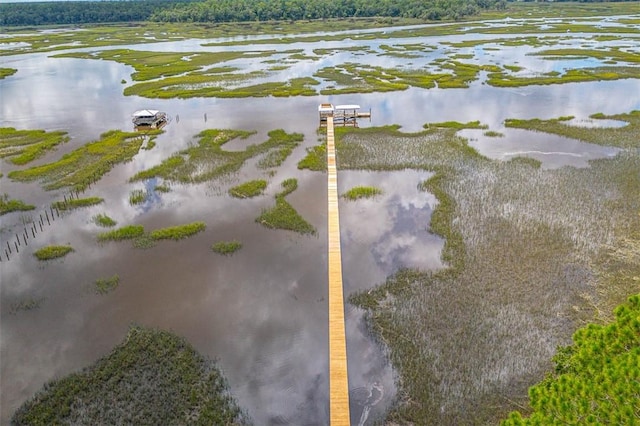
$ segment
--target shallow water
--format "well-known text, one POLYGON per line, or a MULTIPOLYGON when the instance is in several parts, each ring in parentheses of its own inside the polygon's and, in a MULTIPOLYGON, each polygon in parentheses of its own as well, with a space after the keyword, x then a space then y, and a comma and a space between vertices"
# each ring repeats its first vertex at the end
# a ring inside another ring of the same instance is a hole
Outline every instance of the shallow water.
MULTIPOLYGON (((505 134, 505 138, 484 138, 481 133, 470 133, 471 145, 490 158, 510 159, 513 155, 529 155, 541 160, 544 167, 587 166, 590 159, 614 155, 617 151, 552 136, 502 128, 505 118, 552 118, 571 114, 581 121, 596 112, 611 114, 640 109, 640 84, 635 80, 498 89, 476 82, 468 89, 411 89, 401 92, 300 98, 154 100, 123 96, 121 79, 130 82, 132 68, 109 61, 49 58, 46 53, 1 58, 2 65, 19 69, 17 74, 0 81, 0 127, 68 131, 72 141, 35 163, 46 163, 112 129, 132 130, 130 115, 134 110, 150 108, 166 111, 173 118, 151 151, 141 151, 130 163, 119 165, 83 195, 104 197, 104 204, 61 215, 7 261, 0 262, 0 358, 2 424, 7 422, 12 412, 46 382, 93 363, 121 341, 132 323, 170 330, 184 337, 206 356, 218 359, 239 402, 257 424, 327 424, 328 415, 327 304, 326 174, 297 170, 296 164, 317 141, 317 104, 327 101, 337 104, 359 104, 373 112, 371 121, 361 121, 361 127, 398 124, 406 131, 419 131, 426 122, 478 120, 505 134), (267 131, 278 128, 305 134, 305 141, 270 179, 265 196, 240 201, 225 195, 229 186, 262 176, 251 161, 234 177, 200 185, 172 185, 170 193, 151 196, 143 205, 131 206, 128 200, 131 189, 151 188, 156 182, 126 183, 129 177, 192 143, 196 134, 209 127, 255 130, 259 133, 247 141, 230 142, 228 149, 243 149, 247 144, 265 141, 267 131), (164 241, 147 250, 133 249, 129 242, 98 244, 94 238, 101 230, 90 221, 97 213, 107 213, 120 224, 143 224, 147 229, 205 220, 208 230, 181 242, 164 241), (253 222, 262 209, 272 205, 282 179, 297 177, 300 188, 287 198, 318 231, 317 238, 266 229, 253 222), (40 263, 31 254, 36 247, 55 243, 70 244, 77 250, 62 260, 40 263), (245 246, 230 258, 213 254, 209 248, 215 241, 237 239, 245 246), (94 280, 119 274, 120 286, 108 295, 96 295, 92 288, 94 280), (30 298, 41 301, 38 309, 12 312, 12 305, 30 298)), ((427 232, 435 198, 416 189, 419 182, 429 177, 429 173, 410 170, 390 173, 339 172, 339 192, 360 184, 380 187, 385 193, 373 199, 340 204, 345 289, 347 295, 373 287, 401 267, 432 269, 442 267, 439 257, 443 241, 427 232)), ((352 424, 370 424, 388 408, 395 396, 394 373, 364 326, 362 310, 346 305, 352 424)), ((36 217, 54 200, 62 199, 66 191, 45 192, 36 184, 12 183, 5 175, 16 167, 2 161, 1 191, 37 206, 36 217)), ((360 52, 336 54, 317 62, 303 61, 285 72, 290 78, 350 60, 379 65, 418 63, 413 59, 391 58, 360 52)), ((478 62, 516 62, 539 71, 559 65, 524 55, 526 49, 503 48, 498 52, 474 49, 478 62)), ((32 214, 14 213, 0 217, 0 250, 23 229, 22 219, 32 214)), ((431 44, 474 37, 463 36, 357 42, 365 47, 420 42, 431 44)), ((144 50, 189 50, 200 46, 202 40, 134 46, 144 50)), ((304 49, 351 46, 352 42, 304 43, 304 49)), ((258 49, 289 49, 296 46, 266 45, 258 49)), ((453 48, 440 46, 436 55, 453 48)))

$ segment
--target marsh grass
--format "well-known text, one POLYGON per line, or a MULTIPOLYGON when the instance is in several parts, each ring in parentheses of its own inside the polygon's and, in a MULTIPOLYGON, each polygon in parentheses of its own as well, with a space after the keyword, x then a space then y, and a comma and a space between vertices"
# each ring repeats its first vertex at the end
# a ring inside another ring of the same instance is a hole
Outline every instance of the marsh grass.
POLYGON ((43 261, 50 260, 63 257, 75 250, 71 246, 57 245, 49 245, 51 246, 46 246, 39 249, 34 252, 34 256, 39 260, 43 261))
POLYGON ((215 243, 211 246, 211 250, 216 253, 223 255, 231 255, 242 248, 242 243, 236 240, 230 241, 222 241, 215 243))
POLYGON ((1 69, 0 67, 0 79, 3 79, 12 75, 16 73, 19 70, 12 68, 6 68, 2 67, 1 69))
POLYGON ((95 284, 95 291, 99 294, 103 295, 107 294, 116 289, 120 282, 120 278, 118 274, 113 275, 113 276, 106 278, 97 279, 94 284, 95 284))
POLYGON ((365 186, 358 186, 350 189, 343 194, 342 193, 342 198, 347 199, 345 200, 353 201, 364 198, 373 198, 384 193, 381 189, 375 187, 365 186))
POLYGON ((57 209, 61 211, 73 210, 74 209, 88 207, 103 203, 104 199, 100 197, 89 197, 85 198, 71 199, 63 201, 57 201, 51 204, 51 207, 57 209))
POLYGON ((568 69, 563 74, 553 72, 531 77, 520 77, 500 72, 492 72, 488 74, 487 84, 497 87, 520 87, 532 85, 544 85, 599 81, 614 80, 632 78, 640 78, 640 69, 636 66, 602 66, 593 68, 568 69))
POLYGON ((179 240, 187 238, 204 231, 207 225, 203 222, 194 222, 192 223, 168 227, 155 230, 150 233, 150 237, 154 240, 163 240, 168 239, 175 240, 179 240))
POLYGON ((15 165, 24 165, 42 156, 56 147, 60 144, 67 142, 69 139, 66 132, 61 131, 47 132, 43 130, 17 130, 14 128, 0 128, 0 158, 5 158, 15 165))
POLYGON ((232 196, 236 198, 250 198, 262 195, 267 186, 267 180, 252 180, 239 185, 233 187, 229 189, 228 193, 232 196))
POLYGON ((167 193, 171 191, 171 189, 168 185, 164 185, 156 185, 154 188, 155 191, 163 193, 167 193))
MULTIPOLYGON (((145 136, 135 132, 125 132, 113 130, 102 134, 100 140, 88 143, 73 151, 63 156, 58 161, 22 170, 16 170, 9 173, 8 177, 14 180, 28 182, 37 180, 43 183, 45 189, 49 190, 69 187, 75 190, 84 190, 92 183, 97 181, 117 164, 129 161, 137 154, 144 141, 145 136)), ((160 133, 162 131, 150 131, 151 135, 160 133)))
POLYGON ((484 132, 483 135, 487 137, 497 138, 504 137, 504 134, 500 132, 496 131, 489 130, 484 132))
POLYGON ((338 164, 341 169, 400 170, 411 168, 436 172, 418 187, 434 194, 439 201, 431 217, 430 230, 446 239, 442 257, 448 267, 439 271, 400 270, 379 287, 351 295, 350 302, 367 309, 367 323, 380 343, 387 347, 391 362, 398 371, 399 401, 384 421, 399 424, 481 424, 493 422, 527 400, 527 388, 544 377, 557 346, 567 344, 574 329, 615 302, 620 303, 631 293, 640 292, 640 283, 633 279, 640 273, 639 243, 640 215, 640 155, 636 149, 624 151, 614 158, 592 161, 589 168, 541 169, 539 162, 489 160, 471 149, 454 128, 427 126, 427 131, 405 135, 392 126, 383 128, 337 129, 338 164))
POLYGON ((87 368, 46 384, 44 388, 20 407, 13 416, 12 424, 60 424, 64 423, 83 424, 193 424, 244 425, 247 421, 228 390, 228 385, 215 363, 202 357, 185 340, 167 332, 134 326, 130 329, 122 343, 115 347, 110 353, 87 368))
POLYGON ((13 199, 9 198, 9 195, 5 193, 0 198, 0 216, 6 214, 17 211, 27 211, 34 210, 35 206, 24 203, 22 200, 13 199))
POLYGON ((292 149, 302 141, 303 135, 295 133, 289 134, 280 129, 268 132, 269 139, 261 144, 248 146, 244 151, 227 151, 222 148, 224 144, 236 138, 244 139, 255 133, 247 131, 211 129, 204 131, 197 135, 198 140, 196 144, 171 156, 159 165, 138 173, 129 180, 136 181, 157 177, 161 177, 169 181, 185 183, 198 183, 226 176, 238 171, 247 160, 258 155, 274 151, 280 151, 277 158, 283 158, 283 150, 287 156, 292 149))
POLYGON ((326 149, 326 144, 322 142, 322 144, 306 149, 307 153, 303 159, 299 161, 297 166, 299 170, 307 169, 313 171, 319 171, 326 172, 327 168, 326 149))
POLYGON ((256 222, 268 228, 288 230, 304 234, 315 235, 318 231, 309 223, 286 201, 285 197, 297 189, 297 181, 294 177, 283 181, 281 185, 283 190, 275 196, 276 204, 272 208, 263 210, 260 216, 256 218, 256 222))
POLYGON ((132 190, 129 195, 129 203, 132 205, 136 205, 144 203, 147 198, 148 195, 146 190, 140 189, 135 189, 137 190, 132 190))
POLYGON ((133 239, 140 237, 145 233, 143 225, 128 225, 116 229, 111 231, 104 232, 97 235, 97 239, 99 242, 114 241, 128 240, 133 239))
POLYGON ((524 129, 541 132, 550 133, 600 145, 624 148, 635 148, 640 147, 640 139, 638 135, 640 131, 640 111, 633 111, 629 113, 611 115, 597 114, 592 115, 591 118, 595 120, 606 119, 623 121, 629 124, 622 127, 609 128, 605 127, 582 127, 572 125, 565 123, 573 117, 562 117, 554 119, 545 120, 535 119, 526 120, 518 119, 509 119, 505 120, 505 126, 524 129))
POLYGON ((117 222, 105 214, 96 214, 92 219, 93 223, 101 227, 108 228, 115 226, 117 222))
POLYGON ((24 311, 29 311, 37 309, 42 305, 44 298, 35 298, 32 297, 24 299, 15 302, 11 304, 9 309, 9 313, 13 315, 19 312, 24 311))

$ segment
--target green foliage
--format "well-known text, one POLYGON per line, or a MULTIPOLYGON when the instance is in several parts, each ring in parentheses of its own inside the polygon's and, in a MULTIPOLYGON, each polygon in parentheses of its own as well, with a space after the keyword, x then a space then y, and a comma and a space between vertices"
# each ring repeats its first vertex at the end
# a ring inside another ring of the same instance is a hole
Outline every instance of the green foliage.
POLYGON ((10 76, 14 74, 18 71, 17 69, 9 68, 0 68, 0 79, 3 79, 10 76))
POLYGON ((98 214, 92 218, 92 220, 96 225, 107 228, 115 226, 117 222, 105 214, 98 214))
POLYGON ((99 279, 95 281, 95 289, 98 294, 106 294, 112 291, 119 285, 120 279, 119 275, 116 274, 108 278, 99 279))
POLYGON ((211 250, 219 254, 226 255, 230 255, 234 253, 242 248, 242 243, 236 240, 231 241, 221 241, 216 243, 212 245, 211 250))
POLYGON ((155 230, 150 233, 150 237, 154 240, 159 240, 168 239, 177 240, 184 239, 203 231, 207 228, 205 222, 193 222, 193 223, 163 228, 155 230))
POLYGON ((62 211, 70 210, 80 208, 87 207, 99 204, 104 202, 104 199, 99 197, 89 197, 87 198, 70 199, 65 201, 57 201, 51 204, 51 207, 55 208, 62 211))
POLYGON ((118 241, 137 238, 144 234, 144 227, 141 225, 127 225, 111 231, 100 233, 98 234, 97 239, 99 242, 112 241, 118 241))
POLYGON ((60 144, 68 141, 67 132, 58 131, 52 132, 47 132, 43 130, 17 130, 14 128, 0 128, 0 158, 8 158, 11 163, 18 165, 24 165, 42 156, 60 144))
POLYGON ((75 251, 71 246, 55 245, 49 245, 41 248, 34 252, 34 256, 41 261, 54 259, 66 256, 69 253, 75 251))
POLYGON ((326 171, 327 169, 326 148, 326 144, 322 143, 324 144, 317 145, 311 148, 307 148, 307 155, 301 160, 299 162, 297 167, 301 170, 304 169, 308 169, 314 171, 326 171))
POLYGON ((640 371, 638 364, 640 357, 640 294, 629 298, 628 302, 618 307, 615 311, 616 322, 604 326, 592 324, 578 330, 573 336, 574 344, 567 348, 560 348, 554 359, 556 366, 556 372, 539 384, 529 389, 530 405, 533 411, 524 418, 520 412, 512 412, 501 425, 551 425, 606 424, 629 425, 637 423, 640 410, 640 371))
POLYGON ((129 197, 129 203, 132 205, 142 204, 146 200, 147 194, 148 193, 144 190, 138 189, 131 191, 129 197))
POLYGON ((0 198, 0 216, 11 212, 18 211, 27 211, 35 209, 35 206, 26 204, 23 201, 14 199, 10 199, 8 194, 4 193, 0 198))
POLYGON ((233 187, 229 189, 228 193, 232 196, 236 198, 251 198, 256 196, 261 195, 267 186, 267 180, 252 180, 239 185, 233 187))
POLYGON ((310 224, 286 201, 285 197, 297 189, 297 180, 294 178, 284 180, 281 185, 283 190, 275 196, 276 202, 275 206, 269 209, 263 210, 260 216, 255 221, 268 228, 275 229, 281 229, 294 231, 303 234, 308 234, 315 235, 317 230, 310 224))
POLYGON ((363 198, 372 198, 383 193, 381 189, 374 187, 362 186, 358 186, 350 189, 343 194, 342 197, 348 200, 353 201, 363 198))
POLYGON ((625 148, 636 148, 640 146, 640 140, 637 136, 640 129, 640 111, 633 111, 629 113, 612 115, 595 114, 590 117, 593 119, 607 119, 623 121, 629 123, 622 127, 609 128, 605 127, 581 127, 563 123, 573 117, 562 117, 555 119, 544 120, 536 119, 525 120, 519 119, 509 119, 505 120, 505 126, 555 134, 595 144, 625 148))
MULTIPOLYGON (((17 170, 10 172, 8 176, 12 179, 20 181, 31 181, 38 180, 44 183, 45 189, 49 190, 70 187, 76 190, 84 190, 93 182, 97 181, 117 164, 129 161, 137 154, 144 140, 144 135, 134 132, 125 132, 114 130, 102 134, 100 140, 91 142, 63 156, 58 161, 34 167, 24 170, 17 170)), ((150 134, 156 134, 161 131, 151 131, 150 134)))
POLYGON ((13 424, 178 424, 219 425, 239 425, 246 423, 239 408, 229 393, 226 381, 214 363, 202 357, 185 340, 167 332, 148 329, 136 326, 131 328, 123 342, 93 365, 81 371, 51 382, 17 410, 12 419, 13 424))
POLYGON ((487 137, 504 137, 504 134, 500 132, 496 131, 494 131, 488 130, 490 131, 486 131, 482 134, 487 137))
POLYGON ((185 183, 197 183, 221 177, 238 171, 247 160, 258 155, 274 150, 286 150, 300 143, 303 137, 301 134, 288 134, 280 129, 268 132, 269 139, 261 144, 248 146, 244 151, 228 151, 221 149, 224 144, 236 138, 246 138, 255 132, 213 129, 201 132, 198 136, 198 144, 177 153, 165 160, 159 165, 138 173, 132 177, 131 181, 147 179, 154 177, 162 177, 167 180, 185 183))

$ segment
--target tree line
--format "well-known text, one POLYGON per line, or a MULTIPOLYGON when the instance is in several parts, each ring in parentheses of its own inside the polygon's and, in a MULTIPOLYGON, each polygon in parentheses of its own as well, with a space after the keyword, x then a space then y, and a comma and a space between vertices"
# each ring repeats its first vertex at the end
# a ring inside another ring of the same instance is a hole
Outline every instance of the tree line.
POLYGON ((432 1, 414 0, 380 0, 376 1, 366 0, 206 0, 208 1, 179 5, 156 12, 151 18, 153 20, 171 22, 233 22, 256 21, 323 19, 332 18, 373 17, 394 17, 415 18, 428 20, 457 19, 479 13, 481 10, 504 6, 504 0, 436 0, 432 1))
POLYGON ((0 3, 0 26, 23 26, 97 23, 144 21, 149 20, 152 15, 166 8, 174 7, 178 3, 184 3, 196 0, 143 0, 141 1, 75 1, 20 3, 0 3))
POLYGON ((174 22, 243 22, 250 21, 297 20, 363 17, 394 17, 417 18, 426 20, 457 19, 477 14, 484 9, 505 7, 505 0, 376 0, 242 0, 141 0, 137 1, 80 1, 21 3, 0 3, 0 26, 21 26, 145 21, 174 22))

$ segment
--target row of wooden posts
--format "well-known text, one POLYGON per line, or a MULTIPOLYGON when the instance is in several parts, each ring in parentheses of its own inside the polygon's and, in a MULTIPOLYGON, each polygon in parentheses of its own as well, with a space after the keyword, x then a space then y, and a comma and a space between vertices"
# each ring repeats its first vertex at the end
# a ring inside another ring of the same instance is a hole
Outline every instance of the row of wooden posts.
MULTIPOLYGON (((28 245, 30 239, 35 239, 39 234, 44 232, 47 226, 51 226, 54 221, 55 223, 56 218, 60 218, 60 210, 55 206, 50 206, 47 210, 47 207, 34 218, 32 215, 29 221, 23 221, 23 230, 14 234, 15 240, 12 235, 8 240, 0 243, 0 262, 10 261, 12 257, 20 253, 21 248, 28 245)), ((74 198, 79 199, 82 191, 72 190, 69 194, 63 196, 64 204, 71 202, 74 198)))

